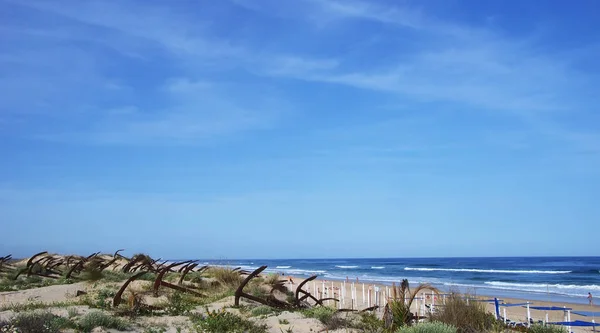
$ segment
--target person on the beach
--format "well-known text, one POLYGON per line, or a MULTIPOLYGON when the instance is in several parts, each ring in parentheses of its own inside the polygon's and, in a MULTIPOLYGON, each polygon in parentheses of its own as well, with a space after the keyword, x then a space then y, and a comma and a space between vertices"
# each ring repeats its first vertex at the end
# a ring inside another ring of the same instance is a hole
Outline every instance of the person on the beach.
POLYGON ((593 297, 591 293, 592 292, 589 292, 587 298, 589 302, 589 305, 592 306, 593 304, 593 297))
POLYGON ((290 277, 289 275, 288 280, 292 286, 294 284, 293 280, 291 276, 290 277))

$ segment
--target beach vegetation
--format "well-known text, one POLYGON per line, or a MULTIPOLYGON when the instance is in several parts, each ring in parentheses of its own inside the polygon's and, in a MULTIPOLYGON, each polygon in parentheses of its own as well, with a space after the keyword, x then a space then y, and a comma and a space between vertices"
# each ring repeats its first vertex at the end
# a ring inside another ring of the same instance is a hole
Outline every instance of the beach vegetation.
POLYGON ((168 297, 168 301, 165 307, 166 313, 170 315, 186 315, 197 306, 205 303, 199 298, 180 292, 174 292, 168 297))
POLYGON ((258 280, 251 280, 248 284, 245 289, 251 295, 261 298, 265 298, 269 296, 270 294, 266 289, 266 287, 258 280))
POLYGON ((272 273, 267 275, 264 279, 264 284, 268 286, 272 292, 276 290, 285 293, 289 291, 285 285, 286 280, 281 279, 281 277, 277 274, 272 273))
POLYGON ((537 325, 532 325, 527 331, 527 332, 532 333, 568 333, 568 330, 563 326, 552 325, 548 325, 536 324, 537 325))
POLYGON ((7 304, 0 306, 0 311, 7 311, 9 310, 16 313, 31 311, 42 309, 45 309, 51 307, 66 307, 71 306, 77 303, 67 301, 61 302, 55 302, 47 303, 35 301, 36 302, 17 303, 13 303, 7 304))
POLYGON ((275 315, 280 314, 281 310, 268 306, 262 305, 260 306, 254 307, 250 312, 250 316, 257 317, 267 317, 271 315, 275 315))
POLYGON ((384 324, 383 320, 379 319, 378 316, 373 313, 369 312, 365 312, 359 314, 359 320, 353 324, 353 327, 363 332, 384 332, 384 324))
POLYGON ((144 329, 144 333, 163 333, 167 332, 167 328, 165 327, 148 327, 144 329))
POLYGON ((302 315, 303 315, 308 318, 314 318, 325 324, 326 323, 333 317, 336 311, 336 310, 330 307, 324 306, 318 306, 316 307, 310 308, 302 310, 301 311, 302 315))
POLYGON ((446 324, 441 322, 434 321, 428 322, 421 323, 411 326, 404 326, 399 328, 395 333, 457 333, 457 328, 451 325, 446 324))
POLYGON ((73 283, 73 280, 62 277, 56 279, 50 278, 45 278, 35 275, 29 276, 22 274, 16 277, 18 270, 14 270, 11 274, 8 274, 0 279, 0 292, 9 291, 16 291, 56 285, 69 284, 73 283))
POLYGON ((127 330, 131 328, 131 324, 121 318, 113 316, 109 314, 99 311, 94 311, 88 313, 80 318, 80 319, 77 323, 77 329, 78 329, 84 332, 91 332, 94 328, 99 327, 107 329, 115 329, 121 331, 127 330))
POLYGON ((437 308, 435 312, 430 315, 431 320, 441 322, 456 327, 459 333, 464 333, 488 331, 494 329, 495 325, 497 321, 492 314, 486 311, 485 305, 481 302, 467 302, 468 295, 461 295, 453 292, 449 297, 446 297, 445 306, 437 308))
POLYGON ((0 326, 1 332, 37 333, 57 333, 66 328, 75 328, 75 324, 71 321, 69 319, 58 316, 46 311, 35 311, 31 312, 27 312, 19 313, 9 321, 0 322, 0 326))
POLYGON ((428 284, 420 284, 411 290, 408 280, 404 279, 401 283, 400 286, 392 288, 392 296, 390 301, 386 304, 384 317, 386 326, 388 329, 395 330, 401 327, 411 325, 419 319, 412 313, 410 309, 418 294, 427 291, 431 291, 439 295, 438 289, 428 284))
POLYGON ((112 301, 115 295, 116 295, 116 291, 105 287, 96 291, 96 292, 84 295, 81 299, 81 304, 89 306, 93 308, 104 309, 108 309, 111 307, 112 301))
POLYGON ((76 309, 78 308, 70 307, 67 310, 67 314, 68 318, 74 318, 78 316, 79 316, 79 311, 76 309))
POLYGON ((329 330, 335 330, 341 328, 348 328, 353 326, 352 321, 346 318, 342 317, 343 313, 339 312, 333 308, 325 306, 320 306, 302 310, 301 313, 306 317, 310 318, 314 318, 318 320, 329 330))
POLYGON ((229 268, 221 267, 212 267, 206 272, 211 276, 221 283, 224 287, 237 288, 241 284, 242 278, 239 272, 235 270, 229 268))
POLYGON ((267 332, 267 325, 260 325, 235 314, 226 311, 223 309, 220 311, 207 311, 206 315, 192 317, 197 332, 216 333, 226 332, 237 333, 263 333, 267 332))

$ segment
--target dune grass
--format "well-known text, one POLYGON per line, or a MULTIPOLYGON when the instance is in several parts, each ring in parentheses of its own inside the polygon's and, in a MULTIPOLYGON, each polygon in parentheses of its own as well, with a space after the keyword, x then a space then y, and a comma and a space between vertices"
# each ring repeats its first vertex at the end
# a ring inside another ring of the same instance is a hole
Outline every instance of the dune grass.
POLYGON ((120 331, 124 331, 130 329, 131 327, 130 323, 129 323, 123 319, 98 311, 95 311, 87 314, 81 317, 77 324, 77 329, 78 329, 84 332, 91 332, 94 328, 99 327, 110 329, 115 329, 120 331))
POLYGON ((76 328, 76 324, 69 319, 58 316, 46 311, 33 311, 27 312, 20 313, 10 320, 0 323, 0 328, 2 332, 36 333, 59 333, 63 329, 72 328, 76 328))
POLYGON ((431 320, 441 322, 456 327, 459 333, 482 332, 492 330, 496 326, 497 322, 493 315, 486 311, 484 303, 478 302, 471 302, 467 303, 465 299, 465 295, 453 294, 446 298, 445 306, 439 307, 435 313, 431 314, 431 320))
POLYGON ((238 315, 225 311, 211 311, 202 316, 195 316, 193 320, 195 327, 198 332, 213 333, 231 332, 232 333, 263 333, 267 332, 267 326, 257 324, 238 315))
POLYGON ((395 332, 398 333, 457 333, 457 328, 451 325, 439 322, 434 321, 432 322, 427 322, 421 323, 411 326, 406 326, 402 327, 395 332))
POLYGON ((229 268, 221 267, 211 267, 206 273, 211 276, 221 283, 223 286, 230 287, 237 287, 242 282, 242 278, 239 272, 229 268))

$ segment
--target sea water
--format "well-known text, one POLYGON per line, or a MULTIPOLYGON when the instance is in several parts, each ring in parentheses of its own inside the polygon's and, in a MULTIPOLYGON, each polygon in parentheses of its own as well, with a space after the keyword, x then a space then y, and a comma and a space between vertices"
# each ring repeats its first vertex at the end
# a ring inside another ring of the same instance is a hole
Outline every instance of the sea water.
POLYGON ((304 277, 316 275, 323 279, 334 280, 343 280, 347 278, 356 281, 387 284, 398 283, 403 279, 408 279, 411 284, 429 283, 445 291, 456 291, 488 296, 521 298, 529 300, 560 301, 575 303, 587 303, 588 292, 592 293, 600 305, 600 257, 512 257, 508 258, 418 258, 326 259, 286 259, 268 260, 264 259, 242 260, 229 259, 225 260, 200 260, 207 264, 235 266, 249 271, 264 265, 268 266, 267 272, 304 277))

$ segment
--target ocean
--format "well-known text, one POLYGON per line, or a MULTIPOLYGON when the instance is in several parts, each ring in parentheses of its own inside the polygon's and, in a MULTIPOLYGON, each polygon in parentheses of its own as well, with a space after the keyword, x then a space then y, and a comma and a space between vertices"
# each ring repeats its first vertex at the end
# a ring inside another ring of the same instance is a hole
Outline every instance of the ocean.
POLYGON ((600 257, 511 257, 509 258, 429 258, 333 259, 289 259, 267 260, 260 259, 246 260, 199 260, 205 264, 224 265, 250 270, 255 269, 262 265, 268 265, 267 271, 281 274, 308 277, 314 274, 321 278, 331 280, 358 279, 362 282, 373 282, 385 284, 397 283, 406 278, 411 284, 430 283, 444 291, 459 291, 479 295, 520 298, 529 300, 556 301, 587 304, 587 294, 591 292, 600 301, 600 257))

